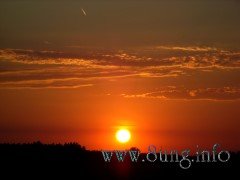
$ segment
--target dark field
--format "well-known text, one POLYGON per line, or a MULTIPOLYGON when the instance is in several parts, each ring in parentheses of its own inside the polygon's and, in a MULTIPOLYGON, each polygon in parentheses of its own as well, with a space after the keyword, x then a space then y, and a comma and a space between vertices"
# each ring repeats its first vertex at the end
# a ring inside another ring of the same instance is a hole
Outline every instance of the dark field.
MULTIPOLYGON (((116 157, 114 155, 110 163, 105 162, 100 151, 88 151, 83 147, 75 143, 66 144, 62 145, 58 144, 46 145, 37 142, 32 144, 0 144, 0 152, 1 176, 6 177, 14 177, 19 178, 21 177, 34 179, 39 178, 43 179, 48 178, 84 179, 88 179, 92 178, 97 179, 156 179, 175 177, 194 178, 207 178, 211 176, 216 178, 221 177, 237 177, 239 174, 240 153, 235 153, 231 152, 231 157, 229 161, 225 163, 218 162, 214 163, 213 162, 207 163, 193 163, 189 169, 185 170, 180 168, 178 163, 165 163, 158 161, 153 162, 155 163, 138 161, 139 162, 131 162, 130 158, 126 157, 123 162, 118 162, 116 157)), ((146 157, 146 154, 141 154, 139 158, 146 157)))

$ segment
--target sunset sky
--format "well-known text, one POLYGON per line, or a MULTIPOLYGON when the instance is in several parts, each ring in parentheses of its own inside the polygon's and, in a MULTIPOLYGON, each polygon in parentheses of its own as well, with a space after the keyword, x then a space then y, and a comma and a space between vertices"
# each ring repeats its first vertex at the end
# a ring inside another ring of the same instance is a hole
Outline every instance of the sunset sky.
POLYGON ((201 146, 210 148, 215 142, 231 150, 240 150, 240 122, 240 1, 236 0, 0 0, 0 142, 30 142, 38 140, 47 143, 61 143, 75 141, 89 149, 111 149, 128 148, 134 146, 145 151, 150 143, 159 148, 181 148, 201 146), (122 127, 127 128, 131 133, 131 140, 124 145, 117 142, 115 136, 116 131, 122 127))

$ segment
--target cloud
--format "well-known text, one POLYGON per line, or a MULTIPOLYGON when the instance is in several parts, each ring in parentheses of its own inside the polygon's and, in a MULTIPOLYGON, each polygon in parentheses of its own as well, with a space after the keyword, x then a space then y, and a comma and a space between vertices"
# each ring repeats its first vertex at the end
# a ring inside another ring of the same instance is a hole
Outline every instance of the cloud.
POLYGON ((218 51, 218 49, 213 47, 200 47, 194 46, 190 47, 192 46, 186 47, 170 46, 159 46, 155 47, 158 49, 169 50, 178 51, 182 51, 197 52, 208 52, 212 51, 214 52, 218 51))
POLYGON ((191 97, 196 97, 198 91, 196 90, 191 90, 190 89, 189 94, 191 97))
MULTIPOLYGON (((239 73, 240 65, 240 52, 236 51, 228 51, 219 49, 212 47, 178 47, 159 46, 155 47, 144 47, 121 50, 107 49, 81 49, 76 53, 53 51, 46 50, 44 51, 39 51, 28 49, 0 49, 0 87, 24 87, 37 86, 34 82, 41 86, 45 87, 43 81, 50 81, 53 79, 66 83, 68 87, 74 88, 83 84, 94 84, 96 80, 128 78, 132 77, 139 78, 173 78, 183 76, 193 76, 198 72, 206 73, 219 71, 217 70, 239 73), (70 85, 69 81, 73 81, 73 79, 79 79, 70 85), (27 80, 29 83, 25 83, 27 80)), ((187 94, 194 98, 197 92, 192 91, 187 94)), ((63 83, 61 87, 66 87, 63 83)))
POLYGON ((215 48, 205 47, 207 48, 199 47, 179 47, 157 46, 159 47, 147 48, 139 48, 127 50, 111 50, 107 53, 105 52, 109 50, 91 50, 87 49, 86 52, 81 51, 81 54, 67 53, 52 51, 38 51, 30 50, 12 49, 8 49, 0 50, 0 59, 25 64, 38 64, 61 65, 75 65, 82 66, 95 67, 118 66, 128 66, 143 67, 156 66, 166 68, 166 67, 197 68, 240 68, 240 52, 221 50, 215 48), (171 52, 165 51, 167 50, 171 50, 171 52))
POLYGON ((6 82, 0 82, 0 88, 3 89, 60 89, 75 88, 90 87, 94 85, 92 84, 87 84, 81 81, 81 79, 75 78, 66 78, 64 79, 53 79, 35 80, 37 79, 31 80, 12 81, 6 82))
POLYGON ((210 100, 223 101, 236 100, 240 100, 240 87, 230 87, 212 88, 208 88, 190 89, 182 87, 179 87, 169 86, 167 87, 163 87, 159 90, 154 92, 147 92, 140 94, 121 94, 122 97, 127 98, 150 98, 154 99, 171 100, 210 100))

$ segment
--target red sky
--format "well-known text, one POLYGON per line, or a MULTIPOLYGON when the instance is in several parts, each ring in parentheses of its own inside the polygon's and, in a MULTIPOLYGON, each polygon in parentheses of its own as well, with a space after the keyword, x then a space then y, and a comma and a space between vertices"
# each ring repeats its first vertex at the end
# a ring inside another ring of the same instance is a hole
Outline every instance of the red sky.
POLYGON ((0 137, 0 142, 30 142, 38 140, 48 143, 76 141, 90 149, 102 149, 127 148, 135 146, 146 151, 148 145, 153 144, 157 147, 176 148, 196 147, 196 145, 210 147, 215 143, 219 143, 224 147, 234 150, 240 149, 239 139, 240 135, 239 107, 240 103, 240 37, 239 10, 238 1, 175 1, 115 1, 111 2, 106 0, 96 1, 39 1, 14 1, 0 1, 0 4, 0 137), (132 132, 132 140, 123 146, 115 140, 115 131, 123 126, 127 128, 132 132), (81 7, 86 11, 86 15, 82 14, 81 7))

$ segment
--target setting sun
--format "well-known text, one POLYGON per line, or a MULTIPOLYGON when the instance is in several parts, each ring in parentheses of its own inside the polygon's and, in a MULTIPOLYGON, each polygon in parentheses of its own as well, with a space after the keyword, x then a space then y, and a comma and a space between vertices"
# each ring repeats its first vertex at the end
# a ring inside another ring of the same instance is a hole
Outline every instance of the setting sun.
POLYGON ((121 143, 125 143, 129 141, 131 137, 131 136, 130 132, 126 129, 121 129, 117 131, 116 134, 116 139, 121 143))

